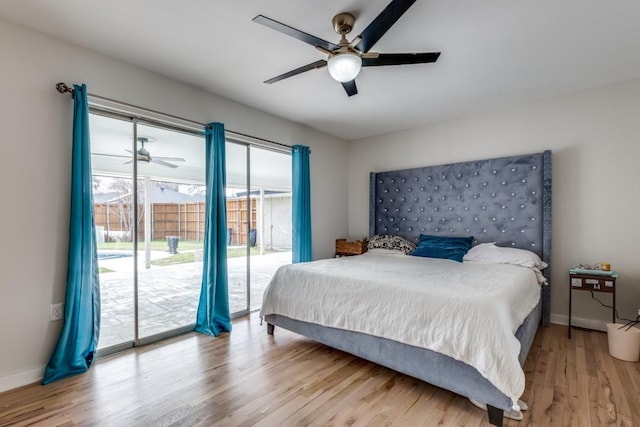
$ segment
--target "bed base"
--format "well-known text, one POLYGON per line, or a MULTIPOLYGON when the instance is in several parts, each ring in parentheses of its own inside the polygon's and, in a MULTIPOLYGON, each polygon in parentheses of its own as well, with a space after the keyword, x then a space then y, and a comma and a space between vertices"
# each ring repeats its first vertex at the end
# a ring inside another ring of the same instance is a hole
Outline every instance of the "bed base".
MULTIPOLYGON (((332 328, 295 320, 279 315, 266 315, 267 333, 272 336, 276 326, 292 331, 326 345, 349 353, 456 393, 487 404, 489 422, 496 426, 502 426, 504 411, 511 409, 511 400, 488 381, 474 368, 462 362, 436 352, 361 333, 332 328)), ((534 338, 541 319, 541 305, 539 304, 525 320, 516 333, 516 336, 521 343, 520 362, 523 365, 534 338)))
MULTIPOLYGON (((371 172, 370 180, 369 234, 393 234, 417 241, 420 234, 475 236, 478 242, 497 242, 510 246, 534 251, 549 265, 551 260, 551 151, 541 153, 385 172, 371 172)), ((459 361, 435 352, 364 334, 323 327, 275 315, 267 315, 268 333, 273 334, 276 325, 308 337, 319 342, 414 377, 434 385, 487 404, 489 421, 494 425, 502 425, 504 410, 511 409, 511 400, 498 390, 475 369, 459 361)), ((519 362, 523 365, 540 323, 548 325, 550 317, 550 286, 543 286, 541 293, 541 301, 515 333, 521 344, 519 362)), ((550 280, 550 266, 544 270, 545 277, 550 280)))

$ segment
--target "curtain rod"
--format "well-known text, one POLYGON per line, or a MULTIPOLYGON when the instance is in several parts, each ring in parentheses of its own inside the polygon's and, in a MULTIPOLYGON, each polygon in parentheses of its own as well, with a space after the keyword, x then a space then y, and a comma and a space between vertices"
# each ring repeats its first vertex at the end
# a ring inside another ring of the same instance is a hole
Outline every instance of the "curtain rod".
MULTIPOLYGON (((98 95, 88 93, 87 95, 94 98, 132 108, 138 109, 182 121, 205 128, 206 124, 197 122, 192 120, 146 108, 98 95)), ((293 148, 292 146, 282 143, 266 139, 227 129, 225 131, 237 136, 249 138, 275 145, 289 148, 289 149, 293 148)), ((60 94, 69 93, 73 97, 75 89, 62 82, 56 84, 56 89, 60 94)))

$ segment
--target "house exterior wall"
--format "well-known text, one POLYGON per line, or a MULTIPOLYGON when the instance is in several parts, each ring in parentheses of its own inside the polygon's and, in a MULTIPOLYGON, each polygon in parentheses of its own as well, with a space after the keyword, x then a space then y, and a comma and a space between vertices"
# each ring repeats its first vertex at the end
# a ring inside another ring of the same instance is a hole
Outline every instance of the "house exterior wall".
POLYGON ((265 197, 264 202, 264 233, 263 231, 265 249, 270 250, 290 250, 292 247, 292 203, 291 195, 285 196, 273 196, 265 197))

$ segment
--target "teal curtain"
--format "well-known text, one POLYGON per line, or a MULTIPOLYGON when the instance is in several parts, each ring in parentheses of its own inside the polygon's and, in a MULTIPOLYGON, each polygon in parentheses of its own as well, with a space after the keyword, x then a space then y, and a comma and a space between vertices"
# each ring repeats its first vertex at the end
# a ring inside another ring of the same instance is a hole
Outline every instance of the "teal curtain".
POLYGON ((311 220, 310 185, 309 157, 310 153, 309 147, 295 144, 292 148, 292 172, 293 190, 292 194, 293 200, 293 235, 292 239, 293 253, 293 263, 312 261, 312 243, 311 220))
POLYGON ((56 346, 47 365, 42 383, 47 384, 69 376, 87 371, 92 362, 98 341, 100 323, 100 292, 93 208, 89 132, 89 120, 86 85, 74 85, 74 99, 71 198, 67 280, 63 326, 56 346))
POLYGON ((202 283, 195 330, 208 335, 218 336, 222 331, 231 331, 231 323, 229 307, 227 257, 226 189, 226 175, 225 136, 224 125, 220 123, 213 123, 205 126, 206 162, 206 188, 204 253, 202 283))

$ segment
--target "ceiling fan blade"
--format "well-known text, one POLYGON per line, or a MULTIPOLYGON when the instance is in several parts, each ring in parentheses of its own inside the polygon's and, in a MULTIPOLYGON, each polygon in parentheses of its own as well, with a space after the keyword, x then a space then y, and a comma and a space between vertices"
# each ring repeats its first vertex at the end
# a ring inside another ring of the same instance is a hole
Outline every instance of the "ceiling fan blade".
POLYGON ((327 60, 319 60, 312 63, 298 68, 265 81, 264 83, 271 84, 282 80, 302 73, 310 70, 322 68, 327 65, 327 60))
POLYGON ((393 0, 365 29, 360 35, 361 41, 354 47, 361 52, 368 52, 379 40, 414 3, 417 0, 393 0))
POLYGON ((259 15, 252 19, 255 22, 261 24, 277 31, 295 38, 303 42, 311 45, 315 47, 321 47, 331 51, 339 49, 339 46, 335 44, 301 31, 262 15, 259 15))
POLYGON ((154 156, 153 159, 163 160, 168 161, 181 162, 185 162, 185 159, 183 158, 171 157, 158 156, 154 156))
POLYGON ((91 153, 91 155, 105 157, 124 158, 129 159, 133 156, 119 155, 103 153, 91 153))
POLYGON ((348 82, 343 82, 341 83, 345 90, 348 96, 350 97, 357 94, 358 92, 355 80, 352 80, 348 82))
POLYGON ((177 168, 178 166, 164 161, 162 160, 158 160, 157 158, 153 158, 149 161, 152 163, 160 164, 161 165, 172 168, 177 168))
POLYGON ((398 65, 415 64, 436 62, 441 54, 440 52, 430 52, 428 53, 401 53, 381 54, 376 58, 362 58, 362 67, 379 66, 398 65))

